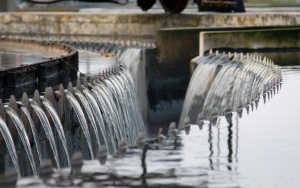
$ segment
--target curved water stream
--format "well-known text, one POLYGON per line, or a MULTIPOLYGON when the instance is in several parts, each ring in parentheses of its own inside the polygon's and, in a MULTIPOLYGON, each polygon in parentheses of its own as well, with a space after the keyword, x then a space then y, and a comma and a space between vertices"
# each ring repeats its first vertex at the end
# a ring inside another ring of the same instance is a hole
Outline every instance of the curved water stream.
POLYGON ((28 111, 26 107, 22 104, 21 104, 22 106, 20 108, 26 116, 29 122, 29 124, 31 128, 32 132, 36 147, 40 163, 42 161, 41 150, 39 139, 39 138, 36 128, 32 119, 29 112, 28 111))
POLYGON ((36 167, 35 164, 31 148, 29 141, 28 134, 27 136, 26 130, 23 123, 22 122, 18 115, 12 108, 5 106, 4 108, 6 112, 10 117, 14 123, 17 130, 21 139, 21 141, 23 145, 25 151, 28 157, 30 164, 32 170, 34 175, 37 175, 36 167))
POLYGON ((13 164, 16 171, 18 177, 21 177, 20 169, 19 167, 17 155, 15 148, 14 143, 9 130, 6 124, 2 118, 1 116, 0 119, 0 130, 1 132, 7 147, 7 149, 11 158, 13 164))
POLYGON ((101 145, 100 142, 99 135, 95 120, 91 109, 87 100, 84 96, 79 90, 75 89, 74 90, 75 95, 80 99, 80 100, 83 105, 84 109, 85 109, 92 126, 94 133, 96 136, 96 138, 98 147, 99 149, 101 145))
POLYGON ((76 99, 70 92, 66 91, 65 90, 66 96, 69 101, 73 107, 76 114, 79 122, 81 126, 83 132, 88 145, 92 160, 93 158, 94 160, 94 154, 92 148, 92 144, 90 134, 89 132, 87 123, 83 112, 77 100, 76 99))
POLYGON ((67 147, 67 143, 64 132, 63 127, 61 123, 60 119, 56 111, 51 103, 45 98, 41 98, 41 100, 46 109, 49 113, 53 121, 60 139, 62 143, 63 147, 65 151, 66 156, 68 164, 69 167, 70 165, 70 156, 67 147))
POLYGON ((30 105, 38 116, 41 124, 45 132, 47 138, 51 147, 54 157, 54 159, 56 163, 58 169, 60 169, 60 164, 57 149, 54 138, 52 130, 48 120, 45 113, 44 112, 38 104, 34 101, 29 101, 30 103, 30 105))
POLYGON ((100 131, 101 131, 101 135, 103 136, 104 141, 107 148, 111 148, 113 146, 109 147, 108 144, 107 136, 108 136, 110 140, 111 134, 109 134, 106 131, 102 117, 102 116, 96 101, 92 94, 89 90, 84 87, 82 87, 82 90, 84 94, 88 100, 89 103, 93 110, 92 111, 96 120, 97 123, 100 131))

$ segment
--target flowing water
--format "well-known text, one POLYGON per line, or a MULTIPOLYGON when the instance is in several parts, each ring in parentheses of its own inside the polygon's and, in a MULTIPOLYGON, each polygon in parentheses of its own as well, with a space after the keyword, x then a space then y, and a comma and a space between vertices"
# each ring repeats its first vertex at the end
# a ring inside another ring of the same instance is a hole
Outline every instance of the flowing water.
MULTIPOLYGON (((130 131, 131 132, 133 133, 132 137, 131 137, 133 142, 134 142, 137 135, 142 132, 139 125, 140 125, 139 121, 138 120, 137 115, 134 109, 134 108, 138 107, 134 104, 133 103, 132 98, 134 93, 131 93, 130 88, 130 87, 127 82, 127 80, 122 77, 122 72, 120 72, 119 76, 116 77, 116 78, 123 89, 119 95, 124 95, 123 100, 126 109, 128 122, 131 127, 132 127, 130 131)), ((117 81, 116 83, 118 83, 117 81)), ((144 135, 146 135, 145 133, 144 135)), ((139 113, 140 115, 140 112, 139 113)))
POLYGON ((54 138, 52 130, 48 120, 45 113, 44 112, 40 106, 34 101, 29 101, 30 103, 30 105, 39 118, 41 124, 43 128, 50 145, 53 153, 55 162, 58 169, 60 169, 60 165, 59 160, 57 149, 54 138))
POLYGON ((96 122, 98 126, 102 137, 103 137, 107 149, 114 147, 110 144, 110 147, 107 138, 108 136, 110 140, 111 138, 111 134, 107 134, 110 133, 106 131, 102 116, 101 112, 95 98, 94 98, 92 94, 87 88, 83 87, 82 86, 82 91, 88 100, 89 103, 92 109, 92 111, 96 120, 96 122))
MULTIPOLYGON (((115 82, 116 86, 113 84, 111 87, 113 92, 112 92, 115 98, 116 102, 117 106, 118 104, 119 115, 119 119, 120 117, 122 124, 123 122, 123 127, 125 134, 126 139, 127 137, 127 142, 131 144, 129 145, 134 145, 134 139, 133 139, 135 135, 132 134, 134 134, 133 127, 133 123, 129 120, 131 119, 129 115, 128 108, 128 104, 127 106, 125 98, 126 96, 126 92, 122 92, 122 90, 120 86, 116 83, 115 82)), ((99 84, 103 84, 101 83, 99 82, 99 84)), ((111 82, 106 82, 109 83, 111 82)))
POLYGON ((135 86, 134 81, 131 75, 128 70, 122 70, 124 71, 120 72, 121 77, 119 80, 119 81, 124 80, 125 86, 125 88, 129 90, 129 95, 131 99, 132 105, 131 104, 133 113, 134 112, 136 120, 137 126, 139 129, 140 133, 144 133, 145 136, 147 136, 147 134, 143 120, 141 113, 141 106, 139 102, 139 97, 137 92, 137 88, 135 86))
POLYGON ((113 126, 114 128, 119 141, 123 140, 125 136, 123 133, 124 133, 124 128, 121 123, 120 119, 120 115, 115 103, 114 99, 113 101, 113 93, 108 91, 107 87, 100 83, 98 83, 94 85, 97 92, 102 96, 104 100, 103 100, 106 104, 107 106, 113 123, 113 126))
POLYGON ((139 85, 140 80, 138 80, 138 75, 141 70, 140 68, 141 66, 141 55, 142 49, 134 48, 128 48, 122 53, 119 59, 120 61, 124 62, 124 63, 132 75, 133 78, 136 78, 132 81, 138 85, 139 85))
MULTIPOLYGON (((122 112, 121 107, 121 103, 120 98, 118 94, 119 90, 120 89, 118 85, 111 80, 106 79, 106 83, 110 89, 110 93, 112 97, 113 101, 113 102, 110 99, 111 103, 115 104, 115 108, 114 110, 118 112, 118 115, 117 115, 119 126, 121 127, 122 133, 123 138, 128 138, 128 134, 125 133, 128 131, 125 131, 126 127, 124 118, 124 114, 122 112)), ((97 83, 100 84, 100 82, 97 83)))
POLYGON ((264 86, 272 88, 279 79, 279 74, 272 68, 266 65, 261 61, 257 61, 256 59, 243 57, 241 58, 238 56, 231 59, 226 55, 221 54, 217 55, 212 54, 207 57, 203 57, 199 59, 199 63, 191 79, 187 92, 179 124, 182 129, 185 118, 189 117, 192 123, 197 123, 197 117, 200 112, 202 112, 205 119, 209 120, 213 109, 216 108, 218 115, 223 115, 226 106, 228 105, 232 106, 232 110, 237 111, 237 110, 241 104, 241 107, 245 107, 257 97, 258 93, 264 93, 264 86))
POLYGON ((18 176, 19 177, 21 177, 20 169, 19 167, 17 155, 13 140, 11 136, 10 132, 4 120, 0 117, 0 130, 6 144, 6 146, 10 156, 15 169, 18 176))
POLYGON ((300 81, 300 65, 281 67, 283 72, 283 79, 282 86, 278 85, 266 101, 260 100, 257 108, 250 109, 249 114, 244 109, 242 119, 237 113, 233 112, 232 123, 228 123, 225 117, 218 117, 217 123, 214 127, 206 120, 200 130, 198 125, 192 125, 188 135, 182 130, 175 144, 173 140, 165 140, 162 145, 153 146, 144 153, 137 149, 130 149, 124 158, 109 158, 105 165, 101 166, 97 160, 85 161, 82 170, 82 174, 74 175, 58 173, 53 179, 54 184, 83 187, 89 186, 98 187, 104 186, 135 187, 268 187, 296 187, 300 186, 299 175, 300 177, 298 160, 300 156, 299 150, 300 138, 297 134, 300 130, 298 124, 300 120, 297 109, 300 104, 298 98, 300 91, 297 85, 300 81))
POLYGON ((92 160, 94 158, 94 154, 92 148, 92 143, 90 135, 88 128, 88 126, 83 112, 77 100, 76 99, 70 92, 66 91, 65 90, 66 96, 68 100, 71 104, 74 109, 75 112, 82 129, 83 132, 87 143, 88 145, 92 160))
POLYGON ((41 150, 39 138, 36 128, 32 119, 29 112, 25 106, 21 104, 22 106, 20 108, 22 111, 26 116, 29 122, 29 123, 33 136, 37 151, 40 163, 42 160, 41 150))
POLYGON ((36 167, 35 164, 31 148, 27 133, 26 134, 26 130, 24 126, 24 125, 18 115, 12 108, 6 106, 4 107, 6 112, 10 117, 14 123, 17 130, 21 139, 24 149, 28 157, 30 164, 31 167, 34 175, 37 175, 36 167))
MULTIPOLYGON (((262 63, 255 60, 247 61, 238 57, 228 60, 226 56, 214 54, 201 58, 191 81, 186 97, 180 125, 182 127, 185 117, 190 117, 192 123, 196 123, 198 113, 202 111, 206 119, 210 119, 211 112, 213 108, 217 109, 217 114, 222 115, 226 105, 231 104, 232 110, 237 111, 241 106, 247 109, 239 113, 234 112, 230 122, 223 116, 217 117, 217 123, 213 124, 205 120, 202 126, 192 125, 188 134, 181 130, 175 140, 170 138, 164 140, 161 144, 152 143, 143 151, 131 148, 123 158, 109 156, 105 165, 100 165, 98 160, 84 161, 81 174, 72 174, 59 171, 51 178, 51 186, 102 187, 112 186, 117 187, 296 187, 300 186, 298 158, 300 158, 298 150, 300 142, 298 134, 299 130, 297 110, 300 92, 297 86, 300 80, 300 74, 299 59, 289 58, 296 56, 298 52, 284 54, 282 58, 274 58, 275 63, 294 66, 281 67, 283 71, 283 83, 272 88, 277 81, 278 75, 268 69, 262 63), (270 91, 259 100, 257 96, 264 93, 265 88, 270 91)), ((134 72, 132 79, 126 69, 105 80, 108 88, 101 82, 95 85, 91 91, 83 92, 90 106, 96 122, 110 138, 106 138, 116 152, 117 144, 126 133, 132 135, 130 142, 134 143, 137 133, 145 130, 135 88, 135 83, 141 81, 134 74, 138 74, 142 50, 138 49, 132 49, 122 53, 122 58, 132 60, 126 63, 129 70, 134 72)), ((99 47, 99 51, 108 52, 110 49, 99 47)), ((29 181, 24 185, 30 187, 35 184, 29 181)), ((266 57, 279 55, 269 54, 266 57)), ((171 106, 170 111, 176 106, 171 106)), ((36 186, 41 183, 35 182, 36 186)), ((84 48, 84 44, 80 48, 84 48)))
POLYGON ((91 89, 91 92, 94 97, 95 98, 102 113, 103 117, 106 127, 107 134, 110 135, 110 140, 112 147, 113 152, 115 152, 117 147, 116 143, 115 138, 116 137, 111 124, 111 120, 108 113, 109 113, 106 109, 106 104, 95 89, 91 89))
POLYGON ((53 121, 58 134, 61 141, 66 154, 67 161, 68 163, 68 167, 70 164, 70 156, 67 147, 67 140, 66 140, 62 124, 61 123, 60 119, 55 109, 51 103, 45 98, 41 98, 41 100, 46 109, 50 115, 53 121))
POLYGON ((95 135, 96 135, 96 138, 98 147, 99 149, 101 145, 100 142, 98 130, 96 124, 92 111, 88 102, 84 95, 78 90, 76 89, 74 89, 74 92, 75 94, 80 100, 83 105, 83 107, 86 111, 88 117, 92 127, 95 135))
POLYGON ((100 88, 97 84, 96 84, 94 88, 94 93, 99 97, 97 97, 101 104, 102 107, 103 105, 105 119, 107 123, 108 123, 112 133, 113 131, 118 143, 120 143, 121 139, 121 135, 119 130, 120 130, 118 125, 117 122, 116 114, 114 114, 118 112, 114 112, 111 105, 110 98, 109 100, 110 95, 104 92, 100 88))

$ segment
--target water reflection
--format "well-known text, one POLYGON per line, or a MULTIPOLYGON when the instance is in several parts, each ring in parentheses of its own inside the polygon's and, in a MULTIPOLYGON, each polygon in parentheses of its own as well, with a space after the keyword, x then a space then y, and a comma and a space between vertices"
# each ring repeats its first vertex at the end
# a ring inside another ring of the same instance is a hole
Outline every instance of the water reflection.
POLYGON ((79 70, 84 73, 85 73, 86 76, 95 75, 96 73, 96 75, 100 72, 101 72, 107 68, 112 66, 115 65, 116 61, 112 58, 107 58, 96 53, 82 50, 78 50, 79 54, 79 70))
MULTIPOLYGON (((39 62, 47 60, 51 57, 58 56, 54 53, 49 51, 35 49, 34 51, 30 49, 19 48, 6 46, 6 47, 0 45, 0 69, 18 67, 22 64, 30 64, 39 62)), ((76 86, 77 76, 76 71, 75 73, 59 74, 55 76, 48 77, 47 80, 37 80, 33 83, 24 84, 17 88, 0 88, 0 99, 9 99, 10 95, 15 95, 16 99, 20 100, 24 92, 28 93, 29 97, 32 97, 33 93, 37 88, 40 92, 44 92, 45 88, 51 86, 53 90, 57 90, 60 84, 63 84, 64 88, 67 88, 68 84, 71 81, 76 86)), ((116 61, 112 58, 106 58, 98 54, 81 50, 79 50, 79 71, 83 73, 87 76, 89 76, 93 74, 97 74, 101 71, 108 67, 110 67, 115 64, 116 61)))
POLYGON ((212 157, 214 152, 213 151, 212 135, 212 126, 209 126, 208 130, 209 134, 208 139, 209 145, 209 149, 210 153, 209 158, 210 167, 213 171, 214 170, 212 157))
MULTIPOLYGON (((300 156, 297 148, 300 142, 298 134, 299 128, 298 124, 299 120, 298 116, 294 116, 298 111, 292 111, 293 116, 286 114, 288 116, 283 120, 278 114, 282 113, 282 109, 273 107, 280 105, 284 110, 296 101, 293 100, 298 97, 300 91, 292 92, 293 88, 291 86, 299 81, 300 77, 294 80, 300 72, 300 68, 297 72, 292 72, 289 76, 292 78, 285 78, 285 88, 279 95, 273 98, 270 102, 263 105, 256 111, 240 119, 238 113, 233 113, 231 123, 227 123, 226 117, 221 116, 214 127, 206 120, 203 125, 203 130, 199 129, 198 125, 191 125, 189 134, 187 136, 184 131, 181 131, 177 140, 177 146, 174 145, 174 140, 166 140, 165 144, 157 149, 149 144, 144 150, 130 149, 127 155, 122 158, 109 157, 105 165, 101 166, 98 161, 84 161, 82 173, 78 174, 68 174, 60 172, 53 176, 52 181, 52 185, 59 186, 76 186, 83 187, 90 186, 97 187, 106 186, 149 187, 240 187, 270 187, 274 182, 278 185, 286 185, 293 188, 299 184, 299 174, 298 167, 300 166, 295 163, 300 156), (281 124, 283 122, 288 122, 289 129, 281 124), (280 174, 283 178, 271 178, 277 176, 274 174, 280 174), (286 173, 286 168, 292 173, 286 173)), ((286 69, 283 71, 290 71, 286 69)))
MULTIPOLYGON (((147 145, 145 150, 129 148, 128 154, 121 158, 109 156, 106 164, 101 166, 98 161, 84 161, 82 172, 78 174, 71 174, 61 171, 54 174, 50 186, 102 187, 106 186, 133 187, 232 187, 236 186, 247 187, 272 187, 276 184, 280 187, 296 187, 300 186, 299 160, 300 156, 299 148, 300 140, 299 134, 300 130, 299 123, 299 99, 300 91, 298 87, 300 80, 300 66, 283 67, 284 79, 283 83, 284 89, 275 97, 276 88, 270 91, 274 93, 271 101, 258 108, 259 100, 250 104, 253 113, 242 116, 243 111, 239 114, 235 113, 229 117, 219 117, 214 127, 206 120, 202 126, 191 125, 188 136, 182 130, 174 145, 175 140, 169 139, 163 145, 155 146, 147 145)), ((151 129, 158 129, 165 120, 163 118, 152 125, 151 129)), ((32 186, 32 181, 37 185, 42 184, 34 179, 22 185, 32 186)), ((180 111, 176 105, 171 106, 173 112, 180 111)), ((277 94, 281 88, 281 84, 277 89, 277 94)), ((158 80, 152 80, 153 84, 158 80)), ((173 92, 170 88, 169 93, 173 92)), ((273 59, 277 63, 281 63, 273 59)))
POLYGON ((11 68, 18 67, 23 64, 31 64, 33 63, 45 61, 52 57, 55 57, 61 55, 56 53, 55 53, 41 49, 33 49, 35 50, 24 48, 18 48, 11 46, 4 46, 2 43, 0 46, 0 67, 2 67, 2 69, 6 69, 11 68))
POLYGON ((230 172, 232 170, 230 164, 231 166, 232 160, 232 156, 233 152, 232 145, 232 133, 233 135, 232 129, 231 131, 233 125, 231 124, 229 124, 228 129, 228 138, 227 142, 228 146, 228 155, 227 160, 228 158, 228 164, 227 168, 230 172))

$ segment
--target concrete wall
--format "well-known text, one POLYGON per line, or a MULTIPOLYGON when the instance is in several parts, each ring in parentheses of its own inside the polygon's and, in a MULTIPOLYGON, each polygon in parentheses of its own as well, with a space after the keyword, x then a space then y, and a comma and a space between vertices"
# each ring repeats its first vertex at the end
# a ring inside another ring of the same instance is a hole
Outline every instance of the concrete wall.
POLYGON ((272 48, 270 49, 279 48, 300 48, 300 42, 299 38, 300 32, 300 27, 298 28, 293 28, 271 29, 257 30, 235 31, 228 31, 206 32, 200 32, 199 52, 199 56, 202 56, 204 52, 210 49, 215 48, 215 49, 220 48, 224 48, 239 49, 243 48, 250 49, 255 49, 272 48))
POLYGON ((159 52, 159 61, 165 63, 180 63, 185 62, 187 63, 193 58, 199 54, 199 33, 202 32, 230 31, 249 30, 268 29, 283 28, 281 27, 288 28, 294 28, 299 26, 266 26, 244 27, 233 27, 219 27, 209 28, 205 27, 185 28, 181 28, 159 29, 156 38, 156 42, 159 52))
POLYGON ((218 49, 220 52, 224 51, 228 52, 229 51, 233 52, 238 51, 245 51, 249 52, 254 51, 279 51, 300 50, 300 42, 299 38, 300 34, 300 27, 296 27, 294 28, 288 28, 266 29, 251 30, 233 31, 218 31, 204 32, 200 32, 199 37, 199 52, 198 56, 191 60, 190 69, 192 75, 194 68, 194 63, 196 60, 204 55, 204 53, 211 49, 216 50, 218 49))
POLYGON ((268 13, 264 14, 258 13, 252 13, 216 14, 212 13, 176 14, 166 14, 168 13, 156 14, 147 13, 139 14, 111 14, 79 13, 0 13, 0 33, 24 33, 47 34, 66 34, 89 35, 122 35, 151 36, 156 35, 157 31, 162 28, 195 27, 234 27, 255 26, 288 25, 296 25, 300 23, 300 15, 289 13, 268 13))

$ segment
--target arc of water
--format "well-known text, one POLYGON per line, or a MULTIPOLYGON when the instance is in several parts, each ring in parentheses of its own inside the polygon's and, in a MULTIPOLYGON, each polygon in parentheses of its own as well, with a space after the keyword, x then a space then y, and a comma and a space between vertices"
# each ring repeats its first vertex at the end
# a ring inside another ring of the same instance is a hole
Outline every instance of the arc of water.
POLYGON ((74 96, 70 92, 66 91, 65 91, 67 99, 71 103, 72 107, 73 107, 78 119, 82 129, 85 137, 91 154, 91 158, 94 159, 94 156, 92 148, 92 144, 90 134, 89 132, 87 123, 83 112, 78 102, 74 96))
MULTIPOLYGON (((139 122, 135 109, 138 105, 134 104, 131 97, 134 95, 134 92, 131 92, 131 87, 127 82, 127 78, 117 76, 122 72, 118 72, 118 74, 116 74, 106 79, 105 83, 109 85, 111 90, 114 91, 114 89, 118 93, 120 101, 123 106, 123 112, 125 117, 125 121, 128 126, 127 129, 131 129, 127 132, 132 135, 130 136, 131 140, 131 144, 134 145, 135 143, 135 136, 136 138, 138 132, 143 132, 141 128, 142 127, 144 127, 139 122)), ((100 87, 104 92, 108 92, 103 83, 99 82, 100 87)))
MULTIPOLYGON (((125 82, 124 83, 128 85, 130 90, 132 91, 132 94, 135 100, 133 101, 136 102, 138 108, 140 108, 140 103, 139 103, 137 90, 136 88, 132 77, 128 70, 124 69, 121 69, 121 71, 119 71, 119 76, 124 79, 125 82)), ((120 83, 121 81, 121 79, 117 79, 119 80, 120 83)), ((114 78, 118 78, 120 77, 116 77, 114 78)))
POLYGON ((67 159, 68 163, 68 166, 70 166, 70 158, 69 153, 67 147, 67 143, 64 132, 63 127, 61 123, 60 119, 56 111, 51 103, 45 98, 41 98, 41 100, 46 109, 49 113, 54 123, 56 129, 58 133, 59 137, 61 141, 66 154, 67 159))
POLYGON ((230 97, 234 87, 234 81, 239 72, 239 67, 243 65, 242 64, 235 61, 230 61, 227 59, 227 55, 225 55, 217 61, 217 66, 220 66, 220 61, 223 62, 227 60, 228 60, 227 63, 221 63, 222 68, 218 72, 211 86, 206 98, 205 99, 202 110, 204 117, 208 119, 214 106, 221 106, 218 110, 218 114, 222 114, 222 109, 226 107, 225 106, 230 97), (221 95, 219 95, 221 90, 222 92, 227 94, 225 96, 221 95), (221 87, 217 86, 220 85, 221 87))
POLYGON ((115 153, 116 149, 117 146, 114 139, 115 137, 114 131, 112 129, 111 121, 108 114, 106 113, 109 113, 105 111, 106 107, 106 104, 105 103, 99 95, 97 91, 94 89, 92 89, 92 94, 96 100, 98 104, 98 105, 102 111, 103 112, 103 116, 106 122, 108 127, 107 131, 108 131, 111 138, 111 142, 114 147, 113 148, 113 149, 115 153))
MULTIPOLYGON (((114 85, 111 85, 112 88, 115 89, 115 91, 118 96, 117 98, 121 99, 120 100, 121 106, 123 110, 124 119, 127 126, 127 133, 129 134, 129 138, 131 145, 134 145, 135 143, 135 138, 137 134, 138 131, 135 124, 136 124, 136 121, 134 119, 134 115, 132 111, 131 110, 129 102, 128 93, 127 91, 123 89, 122 84, 119 84, 119 87, 116 87, 114 88, 114 85)), ((98 83, 101 87, 103 91, 105 87, 103 83, 100 82, 98 83)), ((108 83, 109 85, 110 80, 109 80, 105 83, 108 83)), ((118 84, 117 82, 114 84, 118 84)))
POLYGON ((233 108, 233 110, 237 110, 239 106, 248 104, 261 93, 264 91, 264 85, 270 83, 276 76, 270 67, 265 66, 264 62, 261 64, 261 60, 250 58, 240 58, 235 56, 230 62, 225 63, 220 62, 217 56, 210 60, 206 57, 198 59, 200 63, 197 67, 190 82, 186 96, 183 110, 181 116, 180 122, 182 122, 183 118, 188 113, 192 114, 195 110, 200 103, 199 100, 204 100, 204 104, 201 110, 206 118, 212 108, 217 106, 219 109, 219 113, 223 109, 225 105, 230 104, 233 108), (214 79, 213 77, 213 84, 209 87, 203 87, 207 78, 202 76, 210 71, 207 71, 208 65, 212 65, 211 69, 213 69, 221 64, 222 64, 222 69, 218 71, 218 73, 214 79), (200 91, 208 91, 207 96, 201 95, 200 91), (201 82, 201 88, 197 83, 201 82), (241 100, 242 105, 239 104, 241 100))
POLYGON ((16 171, 19 178, 21 177, 20 170, 18 162, 17 154, 15 148, 14 143, 9 130, 4 120, 0 116, 0 130, 1 132, 7 147, 9 153, 13 163, 16 171))
MULTIPOLYGON (((118 126, 116 115, 113 109, 110 96, 111 95, 109 92, 105 92, 101 89, 97 83, 96 82, 94 86, 90 84, 89 86, 93 88, 93 90, 98 97, 100 101, 105 107, 105 113, 107 118, 111 120, 110 121, 115 132, 116 136, 119 142, 122 138, 120 137, 122 137, 119 125, 118 126)), ((104 87, 107 89, 105 85, 104 87)))
POLYGON ((54 155, 55 161, 57 165, 57 168, 60 169, 60 165, 59 160, 57 149, 54 138, 52 130, 49 122, 44 112, 40 106, 34 101, 29 101, 30 103, 30 105, 38 116, 42 126, 45 132, 47 138, 51 147, 52 151, 54 155))
MULTIPOLYGON (((132 70, 133 74, 137 72, 136 68, 136 64, 140 61, 141 49, 128 49, 134 51, 129 54, 132 56, 130 57, 126 57, 129 53, 123 53, 120 58, 120 60, 126 60, 126 66, 123 62, 122 66, 121 71, 117 71, 119 72, 115 75, 118 75, 123 78, 118 80, 125 83, 127 85, 124 88, 125 91, 130 89, 129 95, 131 98, 131 102, 133 102, 133 106, 132 106, 131 110, 133 110, 135 116, 137 127, 139 130, 139 132, 143 132, 145 136, 147 134, 141 112, 140 103, 136 88, 135 87, 134 81, 130 73, 129 68, 132 70)), ((118 79, 118 76, 114 77, 118 79)))
POLYGON ((104 102, 107 108, 105 110, 109 112, 108 115, 110 119, 113 126, 112 126, 116 134, 119 143, 123 138, 123 136, 122 136, 119 124, 118 125, 116 114, 117 112, 113 110, 112 104, 110 100, 109 99, 109 95, 105 94, 101 89, 100 90, 97 84, 96 84, 94 88, 96 92, 97 92, 100 97, 104 102))
POLYGON ((74 92, 76 96, 78 96, 82 103, 87 113, 89 119, 91 123, 93 129, 96 135, 97 142, 99 149, 101 145, 100 143, 98 130, 96 126, 95 120, 90 106, 87 100, 83 94, 78 90, 74 88, 74 92))
MULTIPOLYGON (((138 127, 140 128, 140 132, 143 132, 146 137, 147 134, 146 129, 144 123, 141 113, 141 109, 139 101, 139 99, 136 88, 135 87, 133 80, 130 74, 127 70, 124 69, 123 71, 120 71, 120 75, 125 81, 125 90, 127 87, 130 91, 131 95, 131 100, 133 103, 133 110, 135 113, 138 123, 138 127)), ((121 81, 121 79, 118 80, 121 81)))
MULTIPOLYGON (((39 159, 40 163, 43 159, 42 158, 40 144, 38 134, 36 128, 32 119, 29 112, 28 111, 26 107, 22 104, 22 106, 20 108, 26 116, 29 122, 35 143, 39 159)), ((20 104, 22 103, 17 103, 20 104)))
POLYGON ((110 108, 111 112, 116 112, 114 113, 113 114, 113 118, 115 119, 115 123, 116 123, 121 136, 120 135, 121 139, 126 138, 125 128, 124 121, 121 120, 121 118, 120 109, 115 105, 118 105, 118 101, 116 101, 114 101, 113 97, 115 97, 116 99, 117 100, 116 93, 115 94, 115 89, 108 81, 108 86, 110 87, 111 91, 112 92, 105 91, 105 86, 101 87, 102 86, 98 87, 99 85, 100 84, 96 84, 96 89, 101 89, 101 94, 105 94, 106 97, 104 98, 106 99, 108 104, 110 104, 110 108))
MULTIPOLYGON (((103 138, 105 142, 107 149, 108 147, 109 149, 108 144, 107 136, 104 124, 101 113, 98 106, 96 101, 91 92, 86 88, 82 86, 82 90, 84 94, 88 100, 89 103, 92 108, 92 111, 94 114, 95 119, 96 117, 96 121, 99 126, 99 128, 103 136, 103 138)), ((111 135, 112 134, 108 134, 110 138, 111 135)))
MULTIPOLYGON (((129 123, 129 117, 128 119, 129 113, 127 107, 125 104, 125 102, 123 96, 127 94, 124 91, 122 94, 118 87, 114 88, 113 93, 117 101, 115 102, 119 103, 119 108, 121 108, 119 112, 119 115, 122 115, 125 125, 123 125, 123 131, 124 137, 126 137, 129 144, 130 142, 132 146, 133 145, 135 144, 133 137, 134 139, 134 135, 130 135, 135 132, 131 131, 132 125, 132 123, 129 123), (126 132, 129 135, 127 136, 126 136, 126 132)), ((102 84, 100 81, 98 84, 102 84)), ((102 86, 101 88, 103 88, 102 86)))
POLYGON ((18 115, 12 108, 5 106, 6 113, 10 116, 15 125, 20 137, 26 153, 30 162, 30 165, 32 169, 34 175, 37 175, 36 167, 35 164, 31 148, 26 130, 21 120, 18 115))

